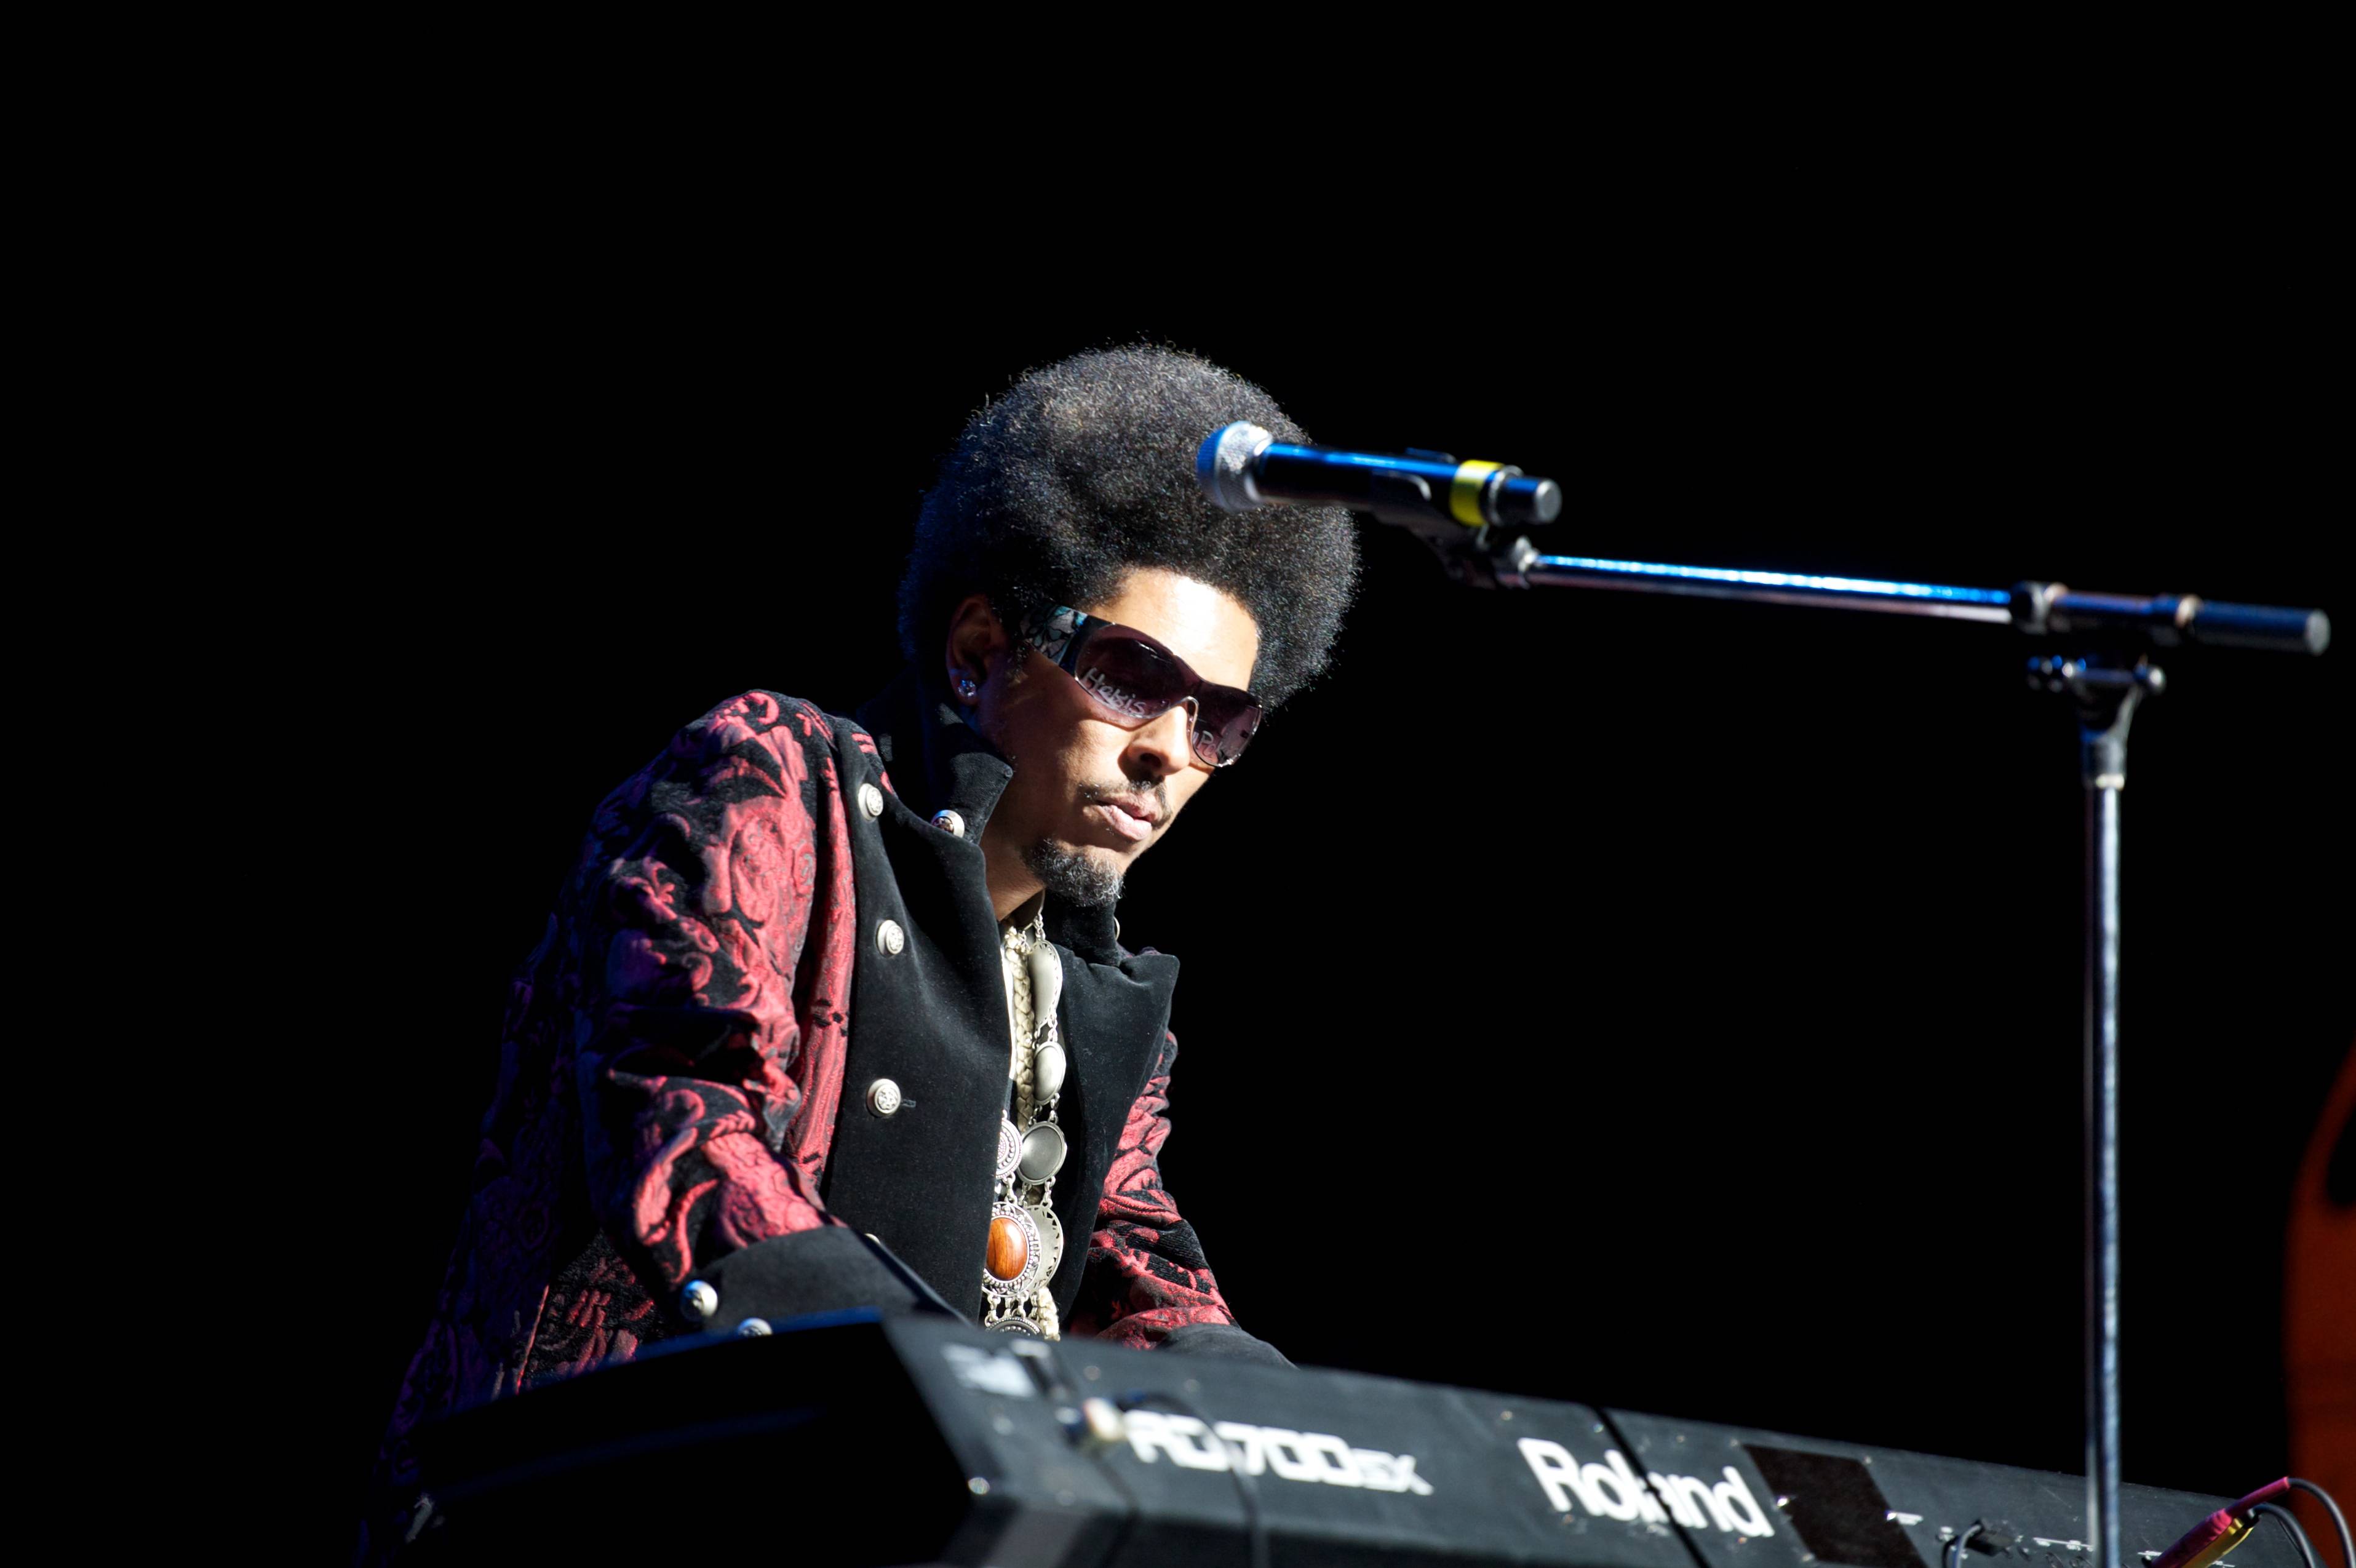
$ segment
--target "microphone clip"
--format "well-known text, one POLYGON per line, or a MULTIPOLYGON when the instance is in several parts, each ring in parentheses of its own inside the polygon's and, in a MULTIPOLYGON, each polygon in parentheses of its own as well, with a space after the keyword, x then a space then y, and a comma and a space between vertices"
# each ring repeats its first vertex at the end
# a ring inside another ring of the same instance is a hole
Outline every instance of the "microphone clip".
MULTIPOLYGON (((1512 535, 1495 523, 1470 527, 1440 514, 1428 480, 1415 473, 1380 469, 1371 474, 1369 494, 1360 508, 1384 522, 1411 532, 1435 553, 1451 579, 1467 586, 1519 588, 1527 586, 1524 570, 1539 553, 1525 535, 1512 535)), ((1447 453, 1410 448, 1404 455, 1426 462, 1453 467, 1458 460, 1447 453)))

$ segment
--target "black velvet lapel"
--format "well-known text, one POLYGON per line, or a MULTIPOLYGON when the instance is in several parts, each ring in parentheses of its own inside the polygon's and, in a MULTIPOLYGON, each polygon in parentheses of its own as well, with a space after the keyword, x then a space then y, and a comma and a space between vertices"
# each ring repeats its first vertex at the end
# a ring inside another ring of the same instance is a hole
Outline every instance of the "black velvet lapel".
POLYGON ((913 668, 904 671, 884 692, 859 709, 857 723, 875 740, 902 802, 926 824, 938 810, 955 810, 966 820, 966 841, 977 849, 988 820, 1012 773, 1011 766, 982 736, 964 724, 944 692, 926 685, 913 668))
POLYGON ((1130 1108, 1147 1082, 1167 1029, 1179 961, 1169 955, 1122 956, 1118 963, 1091 962, 1058 943, 1066 979, 1057 1014, 1072 1067, 1056 1111, 1072 1152, 1057 1183, 1053 1205, 1066 1239, 1066 1252, 1050 1284, 1060 1313, 1068 1313, 1079 1285, 1100 1198, 1130 1108))

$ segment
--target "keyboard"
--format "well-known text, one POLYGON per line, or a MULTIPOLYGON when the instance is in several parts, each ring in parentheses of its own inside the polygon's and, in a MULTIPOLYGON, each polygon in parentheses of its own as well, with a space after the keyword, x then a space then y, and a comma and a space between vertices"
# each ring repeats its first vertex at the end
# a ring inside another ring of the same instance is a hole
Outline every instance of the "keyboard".
MULTIPOLYGON (((1256 1544, 1271 1564, 1578 1564, 1596 1568, 1942 1568, 1957 1536, 1981 1526, 1959 1555, 1963 1568, 2092 1568, 2082 1477, 1328 1369, 1296 1369, 987 1333, 948 1317, 851 1314, 792 1324, 767 1337, 661 1342, 639 1359, 463 1412, 419 1433, 425 1493, 413 1559, 449 1563, 657 1551, 668 1563, 750 1550, 778 1564, 1194 1565, 1252 1562, 1256 1544)), ((2147 1563, 2226 1498, 2128 1486, 2120 1510, 2129 1568, 2147 1563)), ((2294 1550, 2260 1530, 2230 1554, 2230 1568, 2298 1568, 2294 1550)))

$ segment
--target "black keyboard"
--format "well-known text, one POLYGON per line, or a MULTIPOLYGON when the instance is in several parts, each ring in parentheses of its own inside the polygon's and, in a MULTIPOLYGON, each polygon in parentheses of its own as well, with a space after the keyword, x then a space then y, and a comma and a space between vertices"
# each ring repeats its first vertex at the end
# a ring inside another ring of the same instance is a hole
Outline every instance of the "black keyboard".
MULTIPOLYGON (((755 1338, 665 1344, 640 1359, 460 1414, 419 1434, 428 1498, 414 1551, 418 1562, 608 1559, 652 1550, 666 1564, 737 1559, 748 1550, 776 1564, 1195 1565, 1248 1562, 1256 1531, 1274 1564, 1551 1563, 1633 1568, 1942 1568, 1949 1541, 1978 1523, 1965 1568, 2090 1568, 2082 1478, 1344 1372, 1298 1370, 985 1333, 946 1318, 845 1316, 755 1338)), ((2227 1499, 2129 1486, 2122 1497, 2123 1540, 2136 1568, 2227 1499)), ((2294 1552, 2261 1532, 2229 1554, 2230 1568, 2297 1568, 2294 1552)))

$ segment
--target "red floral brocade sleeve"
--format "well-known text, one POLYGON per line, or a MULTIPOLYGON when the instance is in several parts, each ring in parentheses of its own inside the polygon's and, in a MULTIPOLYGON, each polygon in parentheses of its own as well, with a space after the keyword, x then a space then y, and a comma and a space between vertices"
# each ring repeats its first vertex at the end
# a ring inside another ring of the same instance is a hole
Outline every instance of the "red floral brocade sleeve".
POLYGON ((1130 1108, 1107 1181, 1078 1294, 1069 1316, 1071 1330, 1135 1348, 1149 1348, 1182 1325, 1207 1323, 1233 1325, 1236 1319, 1214 1280, 1193 1227, 1180 1216, 1173 1197, 1162 1183, 1158 1156, 1171 1132, 1168 1109, 1170 1077, 1178 1044, 1168 1034, 1147 1085, 1130 1108))
POLYGON ((727 701, 678 734, 664 752, 601 803, 542 941, 511 987, 494 1101, 481 1124, 469 1197, 424 1340, 408 1367, 380 1455, 360 1561, 379 1562, 407 1525, 416 1472, 412 1434, 423 1420, 519 1391, 537 1367, 554 1376, 630 1357, 654 1323, 647 1287, 674 1286, 699 1263, 760 1240, 831 1222, 814 1201, 842 1089, 855 921, 852 857, 836 763, 840 745, 873 752, 873 741, 850 726, 839 732, 811 705, 757 690, 727 701), (637 1268, 606 1272, 614 1258, 582 1241, 602 1232, 637 1268))
POLYGON ((855 910, 849 841, 827 723, 809 705, 755 692, 723 704, 677 736, 667 757, 607 800, 591 834, 602 851, 583 866, 573 915, 580 1000, 573 1014, 589 1200, 607 1232, 664 1283, 676 1285, 701 1262, 772 1237, 830 1223, 814 1197, 839 1101, 855 910))

